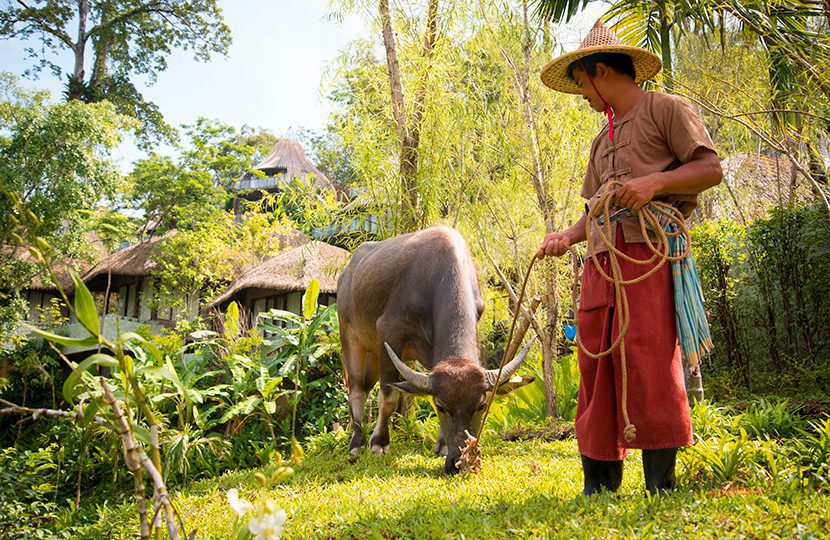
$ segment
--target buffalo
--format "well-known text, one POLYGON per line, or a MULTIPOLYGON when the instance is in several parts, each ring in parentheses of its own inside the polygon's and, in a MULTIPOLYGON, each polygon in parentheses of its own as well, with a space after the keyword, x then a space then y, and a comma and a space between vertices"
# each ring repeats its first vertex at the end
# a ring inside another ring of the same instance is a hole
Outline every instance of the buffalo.
POLYGON ((432 396, 440 424, 435 452, 446 457, 444 471, 450 474, 457 473, 460 448, 465 444, 465 431, 477 433, 490 392, 505 393, 533 381, 532 377, 512 377, 529 351, 530 344, 505 366, 498 381, 497 370, 482 367, 477 334, 477 324, 484 307, 476 270, 468 247, 458 231, 443 225, 379 241, 364 243, 356 249, 350 262, 339 277, 337 306, 345 372, 347 376, 352 433, 349 451, 355 455, 366 442, 362 429, 367 395, 377 382, 381 382, 377 423, 369 442, 372 453, 386 454, 390 441, 388 419, 397 408, 401 392, 432 396), (405 364, 400 357, 414 359, 431 372, 419 372, 405 364))

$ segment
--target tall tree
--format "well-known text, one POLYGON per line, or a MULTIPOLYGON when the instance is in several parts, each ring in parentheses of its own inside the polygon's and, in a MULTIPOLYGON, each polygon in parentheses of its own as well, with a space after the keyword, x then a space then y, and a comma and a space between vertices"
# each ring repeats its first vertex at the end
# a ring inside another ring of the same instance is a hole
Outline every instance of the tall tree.
POLYGON ((233 127, 214 120, 199 117, 195 124, 184 127, 190 141, 181 151, 179 160, 155 154, 136 163, 129 178, 132 184, 132 202, 135 208, 143 211, 147 226, 156 233, 161 233, 174 229, 194 229, 216 217, 230 197, 229 188, 252 166, 256 148, 239 135, 233 127))
POLYGON ((117 199, 121 177, 108 152, 119 143, 122 132, 134 126, 135 122, 115 112, 109 103, 85 104, 77 101, 52 103, 48 92, 32 92, 20 87, 15 76, 4 72, 0 77, 0 158, 0 339, 4 339, 6 329, 13 328, 24 307, 19 293, 39 271, 27 260, 26 249, 20 243, 41 243, 35 238, 19 238, 23 232, 18 226, 23 220, 17 203, 24 203, 26 210, 25 220, 32 228, 33 234, 46 240, 52 247, 45 252, 50 262, 62 257, 79 258, 90 255, 85 236, 89 213, 102 201, 117 199))
POLYGON ((424 224, 424 216, 420 207, 418 180, 418 171, 419 149, 427 88, 429 83, 430 66, 438 35, 438 19, 439 11, 438 0, 429 0, 425 33, 421 55, 426 64, 419 75, 411 113, 407 111, 394 28, 388 0, 379 0, 379 15, 381 20, 383 39, 386 55, 393 114, 400 145, 400 176, 406 211, 403 215, 400 227, 403 231, 412 230, 424 224))
POLYGON ((26 51, 35 63, 32 70, 36 73, 48 67, 58 77, 66 77, 66 98, 91 103, 106 99, 114 103, 118 112, 136 118, 142 122, 139 141, 146 146, 158 139, 172 140, 174 130, 165 123, 157 106, 145 100, 132 81, 133 76, 144 75, 153 81, 159 73, 167 68, 167 56, 175 49, 193 50, 196 60, 206 61, 213 53, 226 54, 231 41, 230 31, 215 0, 15 0, 0 9, 0 37, 35 41, 39 44, 27 47, 26 51), (54 52, 67 49, 73 54, 73 65, 61 67, 54 62, 54 52), (88 72, 90 62, 93 70, 88 72))

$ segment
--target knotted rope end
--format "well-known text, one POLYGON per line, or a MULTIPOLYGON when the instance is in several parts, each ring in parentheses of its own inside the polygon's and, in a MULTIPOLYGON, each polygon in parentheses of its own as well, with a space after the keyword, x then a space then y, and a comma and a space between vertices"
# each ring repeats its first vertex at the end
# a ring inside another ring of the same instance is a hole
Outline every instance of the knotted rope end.
POLYGON ((636 438, 636 428, 633 424, 629 424, 625 426, 624 431, 624 435, 625 441, 629 443, 633 442, 636 438))

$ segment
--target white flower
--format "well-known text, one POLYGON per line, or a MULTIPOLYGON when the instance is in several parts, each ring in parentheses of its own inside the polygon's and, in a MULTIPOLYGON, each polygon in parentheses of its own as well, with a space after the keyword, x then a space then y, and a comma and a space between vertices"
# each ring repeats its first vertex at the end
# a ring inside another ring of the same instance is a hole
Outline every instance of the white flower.
POLYGON ((238 515, 238 516, 242 517, 248 512, 253 509, 253 506, 248 502, 243 499, 239 499, 238 491, 235 487, 227 492, 227 498, 230 505, 238 515))
POLYGON ((276 510, 276 507, 270 500, 263 509, 264 512, 252 518, 248 525, 249 531, 255 535, 253 540, 276 540, 280 538, 283 530, 283 525, 286 520, 286 512, 283 510, 276 510))

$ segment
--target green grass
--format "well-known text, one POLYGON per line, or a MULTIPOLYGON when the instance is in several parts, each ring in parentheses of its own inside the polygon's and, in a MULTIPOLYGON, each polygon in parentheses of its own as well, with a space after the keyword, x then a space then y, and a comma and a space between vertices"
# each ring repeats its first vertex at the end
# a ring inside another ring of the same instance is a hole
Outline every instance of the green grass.
MULTIPOLYGON (((819 538, 830 529, 830 494, 810 488, 790 489, 772 482, 751 488, 687 479, 677 490, 662 498, 645 497, 639 451, 633 451, 626 461, 624 483, 616 495, 603 494, 586 499, 580 495, 582 477, 576 445, 574 440, 550 442, 502 442, 491 434, 483 439, 483 472, 477 476, 447 477, 441 474, 443 460, 430 454, 428 443, 397 435, 387 456, 363 454, 351 462, 343 439, 312 449, 293 477, 274 487, 260 488, 250 471, 228 473, 220 478, 198 482, 174 498, 177 506, 198 538, 229 539, 236 517, 224 498, 227 490, 237 486, 241 496, 252 502, 269 497, 289 513, 283 538, 701 538, 819 538)), ((137 530, 132 506, 126 503, 102 512, 99 524, 88 527, 90 537, 111 532, 113 538, 134 537, 137 530)))

